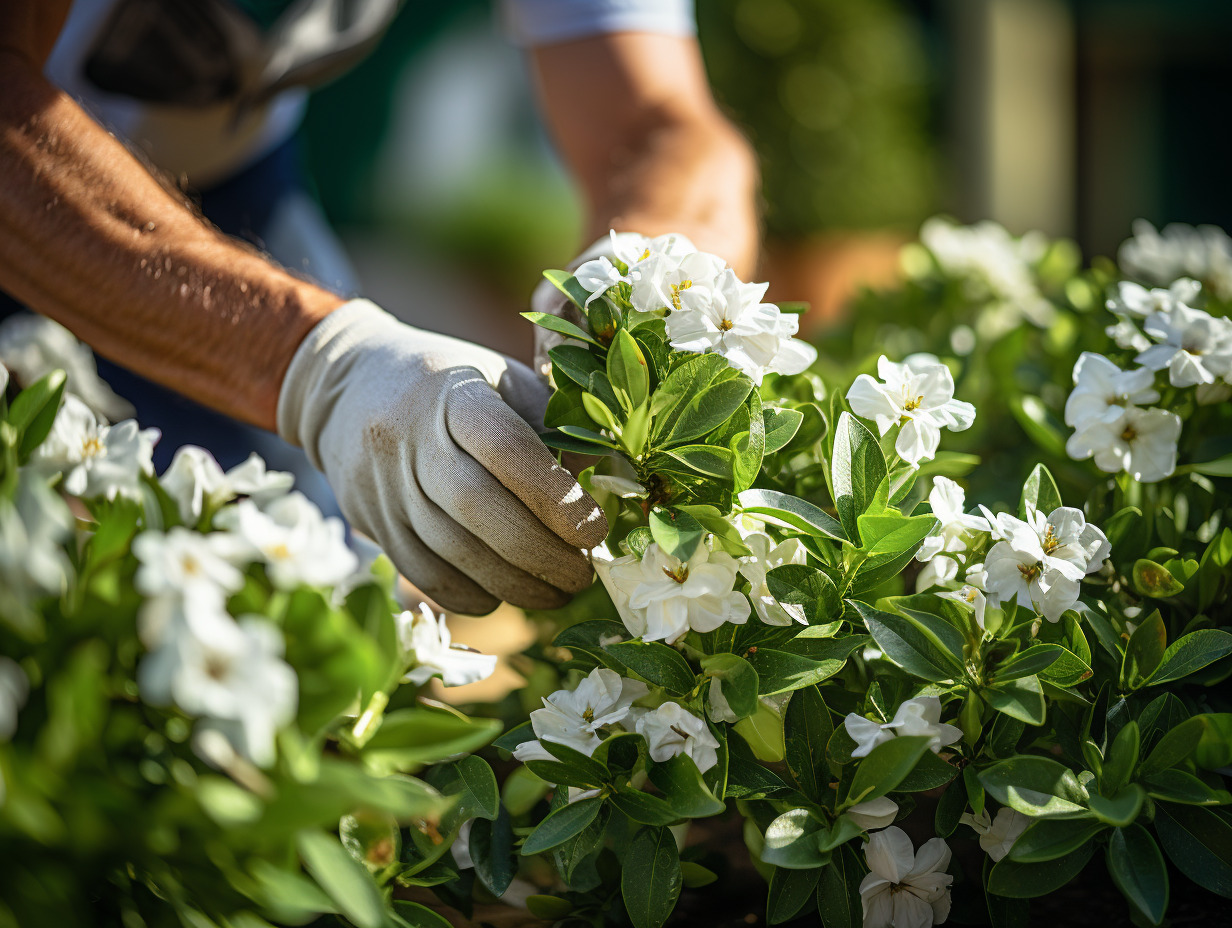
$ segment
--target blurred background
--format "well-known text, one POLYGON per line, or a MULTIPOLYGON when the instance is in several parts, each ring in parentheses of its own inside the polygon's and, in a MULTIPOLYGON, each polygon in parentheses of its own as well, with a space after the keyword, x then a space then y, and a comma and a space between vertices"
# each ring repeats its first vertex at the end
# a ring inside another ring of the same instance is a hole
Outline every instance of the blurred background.
MULTIPOLYGON (((819 335, 838 322, 847 299, 863 284, 888 284, 898 272, 898 251, 928 215, 940 212, 968 222, 991 217, 1017 235, 1032 229, 1075 239, 1086 254, 1113 254, 1135 218, 1232 226, 1232 194, 1225 175, 1232 124, 1224 117, 1231 73, 1232 4, 1213 0, 696 0, 701 40, 716 96, 754 142, 762 162, 767 252, 760 277, 772 281, 772 298, 813 303, 805 328, 819 335)), ((489 0, 454 0, 449 3, 408 3, 376 52, 343 78, 313 94, 302 138, 321 202, 343 235, 366 294, 411 321, 472 338, 524 358, 530 351, 530 328, 518 317, 542 268, 565 263, 581 247, 578 203, 537 121, 522 56, 503 37, 489 0)))

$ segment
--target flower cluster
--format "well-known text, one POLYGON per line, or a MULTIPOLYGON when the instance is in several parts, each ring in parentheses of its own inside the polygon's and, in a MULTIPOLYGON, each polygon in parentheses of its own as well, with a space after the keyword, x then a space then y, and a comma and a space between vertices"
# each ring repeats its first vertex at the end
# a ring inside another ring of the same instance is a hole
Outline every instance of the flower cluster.
POLYGON ((914 466, 935 457, 943 427, 958 432, 970 427, 976 417, 973 405, 954 398, 955 385, 950 370, 932 355, 915 355, 898 364, 883 356, 878 361, 879 381, 866 373, 857 377, 847 394, 847 399, 855 415, 874 420, 882 437, 895 426, 901 426, 895 442, 895 451, 902 460, 914 466))
POLYGON ((512 753, 519 761, 554 760, 554 755, 543 745, 545 741, 563 745, 590 757, 607 734, 617 731, 634 732, 644 737, 651 758, 659 764, 681 754, 690 757, 702 773, 715 766, 719 745, 704 721, 677 702, 666 701, 653 708, 634 706, 635 702, 647 696, 650 690, 645 683, 622 677, 610 669, 596 668, 572 690, 558 690, 543 699, 543 707, 530 713, 530 724, 537 739, 521 742, 512 753))
POLYGON ((582 264, 575 273, 579 283, 589 294, 587 304, 627 285, 629 305, 638 313, 666 315, 666 330, 672 348, 698 353, 716 352, 759 385, 766 373, 795 374, 807 369, 817 357, 815 348, 793 337, 798 330, 798 318, 763 300, 769 284, 743 283, 718 256, 698 251, 685 236, 670 234, 651 239, 632 233, 611 233, 612 258, 603 256, 582 264))
POLYGON ((971 607, 982 629, 986 607, 1013 603, 1036 611, 1054 623, 1078 601, 1081 579, 1099 570, 1110 551, 1108 540, 1100 528, 1087 522, 1081 510, 1059 506, 1047 514, 1028 506, 1023 520, 1004 512, 996 514, 981 506, 982 517, 964 513, 965 493, 958 484, 946 478, 936 478, 929 500, 940 523, 939 530, 922 545, 916 558, 928 563, 918 580, 917 589, 948 585, 963 573, 965 585, 939 594, 971 607), (986 551, 982 561, 968 555, 978 550, 986 551))
POLYGON ((1118 255, 1119 266, 1129 275, 1159 285, 1166 285, 1180 277, 1193 278, 1204 282, 1220 300, 1232 300, 1232 240, 1223 229, 1207 225, 1195 227, 1179 223, 1169 224, 1160 231, 1144 218, 1133 222, 1133 236, 1121 245, 1118 255))

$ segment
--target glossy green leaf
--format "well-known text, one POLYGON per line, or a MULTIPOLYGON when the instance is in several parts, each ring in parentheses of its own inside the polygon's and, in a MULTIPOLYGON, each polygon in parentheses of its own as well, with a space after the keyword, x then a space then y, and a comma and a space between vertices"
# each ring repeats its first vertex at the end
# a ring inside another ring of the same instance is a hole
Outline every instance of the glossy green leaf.
POLYGON ((693 689, 696 679, 694 672, 679 651, 662 643, 633 640, 618 642, 604 646, 603 650, 644 679, 677 695, 685 695, 693 689))
POLYGON ((765 434, 764 454, 771 454, 785 447, 796 434, 805 416, 797 410, 783 407, 763 406, 763 418, 765 434))
POLYGON ((767 898, 767 923, 773 926, 788 921, 798 915, 812 899, 821 874, 821 869, 794 870, 775 868, 771 874, 767 898))
POLYGON ((634 928, 660 928, 668 919, 679 895, 682 881, 679 856, 674 836, 668 829, 659 827, 642 828, 635 834, 623 863, 621 874, 621 890, 626 910, 634 928))
POLYGON ((834 497, 840 521, 847 537, 853 540, 861 538, 858 525, 858 517, 867 512, 881 482, 886 475, 886 463, 876 437, 858 420, 845 411, 840 417, 835 429, 833 457, 831 467, 834 497))
POLYGON ((818 844, 819 835, 824 825, 804 808, 788 810, 772 821, 767 828, 761 853, 761 860, 777 867, 805 870, 823 866, 829 860, 829 853, 820 851, 818 844))
POLYGON ((619 401, 627 413, 647 401, 649 394, 649 376, 646 359, 637 343, 627 330, 621 328, 615 335, 609 347, 606 365, 607 376, 619 401))
POLYGON ((1051 472, 1042 464, 1037 464, 1024 484, 1019 507, 1019 518, 1026 520, 1028 507, 1045 515, 1062 506, 1062 500, 1051 472))
POLYGON ((1086 815, 1087 792, 1070 769, 1052 759, 1029 755, 1020 755, 999 762, 979 773, 979 780, 984 789, 1001 803, 1032 817, 1086 815))
POLYGON ((933 682, 945 682, 962 678, 962 667, 958 658, 944 651, 907 618, 879 611, 859 601, 852 601, 851 605, 855 608, 877 645, 889 659, 912 675, 933 682))
POLYGON ((1202 629, 1183 636, 1167 648, 1154 672, 1147 677, 1146 684, 1152 686, 1183 679, 1213 662, 1232 654, 1232 635, 1221 629, 1202 629))
POLYGON ((521 855, 526 856, 542 853, 560 845, 579 834, 596 818, 604 800, 599 797, 592 797, 567 804, 551 812, 527 837, 521 848, 521 855))
POLYGON ((665 553, 682 561, 686 561, 694 554, 706 535, 704 527, 690 513, 674 508, 655 507, 649 515, 649 526, 653 539, 665 553))
POLYGON ((833 582, 824 572, 803 564, 787 564, 772 569, 766 573, 766 581, 770 592, 792 617, 812 625, 824 623, 841 618, 843 608, 840 594, 833 582))
POLYGON ((911 771, 929 749, 930 738, 921 736, 898 736, 877 746, 864 758, 860 761, 848 792, 848 803, 868 802, 894 790, 911 771))
POLYGON ((1045 699, 1038 676, 1032 675, 998 683, 992 686, 980 688, 980 696, 996 710, 1031 725, 1043 725, 1045 717, 1045 699))
POLYGON ((1205 808, 1162 802, 1156 804, 1155 829, 1161 844, 1169 859, 1188 877, 1199 885, 1226 898, 1232 899, 1232 824, 1226 814, 1205 808))
POLYGON ((1080 873, 1089 861, 1094 852, 1094 844, 1089 841, 1077 849, 1063 856, 1037 863, 1020 863, 1008 856, 993 866, 989 874, 988 883, 988 892, 1001 896, 1013 898, 1034 898, 1046 895, 1059 889, 1080 873))
POLYGON ((757 673, 749 662, 735 654, 719 653, 702 658, 701 664, 704 671, 719 681, 720 690, 728 705, 737 718, 744 718, 756 711, 759 680, 757 673))
POLYGON ((1114 830, 1109 841, 1107 852, 1108 869, 1117 887, 1134 908, 1152 925, 1162 924, 1169 902, 1169 882, 1166 866, 1158 845, 1147 830, 1138 824, 1114 830))
POLYGON ((839 521, 821 509, 806 501, 779 491, 760 489, 750 489, 739 494, 738 500, 741 510, 759 517, 770 524, 792 528, 818 538, 825 537, 848 543, 849 538, 839 521))
POLYGON ((575 324, 551 314, 540 312, 522 312, 521 316, 536 325, 570 338, 574 338, 602 348, 603 346, 588 333, 575 324))
POLYGON ((1022 863, 1040 863, 1068 855, 1076 851, 1109 826, 1101 822, 1088 819, 1037 819, 1027 827, 1013 844, 1008 855, 1010 859, 1022 863))
POLYGON ((385 921, 385 907, 379 891, 366 867, 345 850, 337 837, 320 831, 307 830, 299 833, 296 843, 301 857, 308 872, 343 914, 359 928, 383 928, 385 921))
POLYGON ((815 660, 790 652, 759 647, 755 652, 749 653, 747 660, 758 673, 759 695, 770 696, 792 691, 821 682, 841 670, 846 661, 834 659, 815 660))

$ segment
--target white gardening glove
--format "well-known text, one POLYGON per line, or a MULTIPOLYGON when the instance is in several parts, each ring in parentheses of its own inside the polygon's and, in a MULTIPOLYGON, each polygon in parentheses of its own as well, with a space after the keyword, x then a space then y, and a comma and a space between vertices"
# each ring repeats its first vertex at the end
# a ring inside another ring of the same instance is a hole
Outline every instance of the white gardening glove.
POLYGON ((549 388, 524 365, 474 344, 407 326, 368 301, 355 299, 333 312, 312 330, 293 358, 281 388, 277 413, 278 431, 284 439, 304 447, 312 463, 325 473, 348 520, 381 545, 398 569, 427 595, 453 611, 479 614, 492 610, 502 600, 530 608, 556 608, 591 582, 591 567, 579 548, 591 548, 604 540, 608 527, 602 512, 537 437, 549 388))

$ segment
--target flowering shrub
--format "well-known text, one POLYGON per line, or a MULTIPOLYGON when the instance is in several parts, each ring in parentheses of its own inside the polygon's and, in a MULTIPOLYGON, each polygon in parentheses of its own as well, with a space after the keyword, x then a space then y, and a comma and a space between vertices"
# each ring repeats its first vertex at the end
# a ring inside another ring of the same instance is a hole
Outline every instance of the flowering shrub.
MULTIPOLYGON (((1169 859, 1188 882, 1232 898, 1231 797, 1220 771, 1232 763, 1232 713, 1219 684, 1231 670, 1232 529, 1228 522, 1232 460, 1205 457, 1211 435, 1229 436, 1229 409, 1199 400, 1196 390, 1226 382, 1223 306, 1189 282, 1161 292, 1113 279, 1107 267, 1080 274, 1063 247, 1038 237, 1017 241, 992 224, 965 229, 934 221, 924 230, 928 251, 914 250, 921 301, 939 286, 970 320, 947 352, 877 358, 875 375, 833 377, 833 360, 818 361, 824 381, 804 372, 811 352, 793 339, 793 317, 680 237, 614 237, 612 255, 548 277, 571 299, 579 321, 529 314, 566 341, 551 350, 550 445, 601 458, 579 478, 605 509, 613 531, 592 557, 604 592, 553 615, 563 685, 495 744, 524 765, 511 775, 524 800, 511 813, 523 867, 547 892, 528 901, 538 915, 657 928, 668 919, 682 890, 716 879, 680 826, 734 809, 743 817, 746 848, 767 881, 766 910, 771 925, 814 909, 825 926, 937 925, 961 910, 964 923, 1026 924, 1028 899, 1056 891, 1099 857, 1138 923, 1162 924, 1169 903, 1169 859), (1063 417, 1073 430, 1061 465, 1082 494, 1066 501, 1048 467, 1031 461, 1010 502, 988 493, 976 507, 956 480, 979 462, 938 448, 974 429, 984 410, 960 398, 985 343, 1025 345, 1067 325, 1109 356, 1085 352, 1055 365, 1067 380, 1043 400, 1017 388, 1004 419, 1048 440, 1045 455, 1018 445, 1017 456, 1064 456, 1063 417), (1122 349, 1113 340, 1142 317, 1141 344, 1122 349), (967 874, 957 861, 964 846, 987 861, 967 874), (1051 256, 1063 269, 1047 280, 1037 270, 1051 256), (1092 295, 1108 286, 1108 311, 1092 295)), ((496 867, 470 846, 478 877, 496 867)))
MULTIPOLYGON (((393 570, 386 560, 360 571, 340 524, 291 489, 290 475, 268 471, 257 456, 226 472, 201 448, 182 447, 160 479, 151 474, 151 450, 159 435, 129 420, 108 426, 79 396, 123 403, 95 382, 89 353, 74 369, 79 393, 67 393, 64 370, 50 372, 16 394, 0 365, 0 414, 0 870, 0 925, 258 926, 303 923, 332 912, 361 928, 440 924, 440 917, 418 903, 393 899, 394 885, 429 884, 457 872, 446 851, 465 821, 497 818, 497 783, 487 763, 473 756, 443 764, 488 742, 500 728, 419 697, 419 687, 434 676, 451 686, 489 676, 496 659, 451 645, 448 629, 429 612, 400 612, 391 598, 393 570)), ((28 378, 49 364, 36 353, 21 373, 28 378)), ((43 350, 64 345, 60 332, 43 350)))

